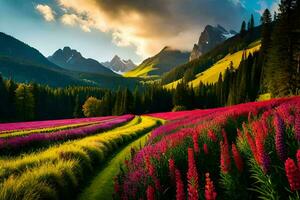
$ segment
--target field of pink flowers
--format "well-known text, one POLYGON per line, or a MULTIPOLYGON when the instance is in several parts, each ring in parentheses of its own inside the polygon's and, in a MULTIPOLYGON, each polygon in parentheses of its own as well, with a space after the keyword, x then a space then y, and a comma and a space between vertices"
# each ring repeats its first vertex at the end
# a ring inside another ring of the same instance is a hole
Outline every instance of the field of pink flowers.
POLYGON ((210 200, 221 199, 300 199, 300 97, 274 99, 269 101, 248 103, 234 106, 205 110, 199 110, 183 112, 153 114, 152 116, 170 120, 167 124, 154 130, 146 146, 136 153, 132 153, 131 158, 125 162, 120 174, 115 177, 115 192, 114 199, 146 199, 150 200, 159 199, 195 200, 202 199, 210 200))
MULTIPOLYGON (((94 134, 103 132, 113 128, 131 120, 134 118, 134 115, 123 115, 125 116, 115 117, 89 118, 85 120, 81 119, 72 121, 81 122, 95 122, 95 124, 90 125, 86 126, 51 132, 44 133, 42 132, 33 133, 31 134, 19 135, 11 137, 0 138, 0 150, 3 153, 11 153, 23 151, 25 149, 34 149, 34 148, 55 142, 62 142, 68 140, 76 139, 88 136, 94 134)), ((69 124, 72 120, 59 120, 57 121, 53 121, 48 121, 42 124, 39 128, 43 126, 54 127, 58 124, 69 124)), ((17 123, 16 122, 14 128, 26 127, 31 128, 29 124, 35 124, 35 122, 31 122, 24 125, 17 123)), ((6 131, 9 127, 5 125, 2 127, 8 127, 6 131)), ((8 134, 14 134, 12 132, 8 134)), ((32 125, 34 127, 38 126, 32 125)))

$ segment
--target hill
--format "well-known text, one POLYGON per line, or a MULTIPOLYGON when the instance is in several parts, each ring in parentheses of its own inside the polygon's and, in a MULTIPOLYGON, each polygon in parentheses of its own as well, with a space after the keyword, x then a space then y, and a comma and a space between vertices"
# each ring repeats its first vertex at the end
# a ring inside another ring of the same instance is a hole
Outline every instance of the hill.
POLYGON ((188 52, 184 52, 170 48, 171 47, 165 47, 156 55, 145 60, 136 68, 124 74, 125 77, 144 77, 142 78, 156 77, 160 76, 177 66, 187 62, 189 58, 189 54, 188 52))

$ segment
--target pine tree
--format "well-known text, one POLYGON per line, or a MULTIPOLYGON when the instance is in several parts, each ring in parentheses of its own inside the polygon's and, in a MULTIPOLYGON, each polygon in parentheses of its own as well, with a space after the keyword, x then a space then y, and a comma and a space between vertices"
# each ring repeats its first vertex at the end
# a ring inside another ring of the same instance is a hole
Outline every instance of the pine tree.
POLYGON ((16 93, 15 100, 17 112, 18 119, 25 121, 30 120, 32 120, 34 117, 34 97, 30 88, 30 87, 24 84, 20 84, 16 90, 15 93, 16 93))
POLYGON ((240 35, 242 37, 244 37, 246 33, 246 23, 247 22, 243 21, 241 26, 240 35))
POLYGON ((76 118, 80 117, 81 113, 80 115, 80 108, 79 95, 76 95, 75 103, 74 108, 73 117, 76 118))
POLYGON ((250 24, 250 30, 252 31, 254 29, 255 25, 254 17, 252 13, 251 15, 250 24))

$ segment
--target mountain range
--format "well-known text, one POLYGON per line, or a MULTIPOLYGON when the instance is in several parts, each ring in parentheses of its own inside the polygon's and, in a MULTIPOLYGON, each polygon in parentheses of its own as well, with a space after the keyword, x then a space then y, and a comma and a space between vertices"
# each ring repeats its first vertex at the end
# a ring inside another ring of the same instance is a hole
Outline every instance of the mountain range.
POLYGON ((112 59, 111 61, 100 63, 103 65, 108 68, 117 73, 123 73, 131 70, 135 68, 136 67, 136 63, 135 65, 132 60, 128 59, 128 60, 121 59, 118 55, 115 55, 112 59))
POLYGON ((72 49, 69 47, 65 47, 62 49, 60 49, 56 51, 53 55, 48 57, 49 61, 59 66, 68 70, 81 72, 94 73, 113 76, 117 75, 109 69, 105 67, 97 61, 93 59, 89 58, 84 58, 81 54, 81 53, 76 50, 72 49))

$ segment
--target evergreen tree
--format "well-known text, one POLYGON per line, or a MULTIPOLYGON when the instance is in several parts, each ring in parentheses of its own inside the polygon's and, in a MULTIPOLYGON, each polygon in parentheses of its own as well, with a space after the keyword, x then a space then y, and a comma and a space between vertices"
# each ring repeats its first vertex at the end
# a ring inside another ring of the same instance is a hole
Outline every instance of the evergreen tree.
POLYGON ((254 29, 255 25, 254 17, 252 13, 251 15, 250 24, 250 30, 252 31, 254 29))
POLYGON ((25 121, 30 120, 32 120, 34 117, 34 97, 30 88, 30 87, 24 84, 20 84, 16 90, 15 93, 15 99, 17 115, 18 119, 25 121))
POLYGON ((74 118, 77 118, 81 116, 80 108, 79 95, 76 95, 75 103, 73 115, 74 118))
POLYGON ((244 37, 246 33, 246 23, 247 22, 243 21, 241 26, 240 35, 242 37, 244 37))

